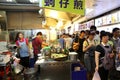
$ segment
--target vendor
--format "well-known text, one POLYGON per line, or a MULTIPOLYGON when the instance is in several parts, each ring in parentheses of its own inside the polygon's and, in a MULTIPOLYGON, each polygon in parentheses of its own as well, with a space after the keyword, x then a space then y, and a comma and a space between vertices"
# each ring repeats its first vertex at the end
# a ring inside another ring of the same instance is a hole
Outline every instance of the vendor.
POLYGON ((24 37, 23 33, 19 32, 18 34, 17 32, 16 41, 15 39, 17 47, 19 52, 18 52, 20 60, 20 64, 26 68, 29 68, 29 55, 30 51, 29 53, 28 43, 28 39, 24 38, 24 37))
POLYGON ((35 61, 35 63, 38 58, 38 53, 39 55, 41 48, 42 50, 42 41, 43 43, 42 36, 42 32, 38 32, 36 36, 33 40, 32 42, 33 50, 35 61))

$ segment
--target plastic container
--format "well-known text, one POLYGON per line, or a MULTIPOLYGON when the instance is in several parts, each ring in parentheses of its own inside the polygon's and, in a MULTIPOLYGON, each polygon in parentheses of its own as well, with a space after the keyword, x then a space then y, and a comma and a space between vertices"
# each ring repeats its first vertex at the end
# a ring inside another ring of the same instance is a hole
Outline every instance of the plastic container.
POLYGON ((87 70, 83 67, 79 64, 81 63, 73 63, 71 66, 71 79, 74 80, 87 80, 87 70), (80 67, 80 71, 76 71, 75 69, 76 67, 80 67))

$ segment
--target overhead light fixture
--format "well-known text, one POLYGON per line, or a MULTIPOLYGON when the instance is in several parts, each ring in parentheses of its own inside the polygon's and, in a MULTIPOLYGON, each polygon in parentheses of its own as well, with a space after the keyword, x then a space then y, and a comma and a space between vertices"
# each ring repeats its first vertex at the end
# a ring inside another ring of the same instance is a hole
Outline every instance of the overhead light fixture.
POLYGON ((93 11, 95 10, 92 8, 86 8, 86 14, 88 14, 92 12, 93 11))
POLYGON ((0 17, 3 17, 1 14, 0 17))
POLYGON ((51 10, 49 14, 50 14, 50 17, 54 18, 58 18, 58 12, 54 10, 51 10))
POLYGON ((7 2, 12 2, 12 0, 7 0, 7 2))
POLYGON ((30 0, 31 4, 32 3, 38 2, 38 0, 30 0))

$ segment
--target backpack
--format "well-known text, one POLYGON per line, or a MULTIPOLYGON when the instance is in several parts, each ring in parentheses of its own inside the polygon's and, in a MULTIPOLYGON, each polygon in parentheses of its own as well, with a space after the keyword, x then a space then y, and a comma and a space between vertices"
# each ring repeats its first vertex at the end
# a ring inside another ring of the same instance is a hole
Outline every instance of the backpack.
POLYGON ((107 70, 109 70, 113 67, 114 63, 114 57, 112 58, 110 58, 110 53, 112 53, 112 49, 109 45, 108 47, 110 48, 106 48, 101 44, 100 46, 104 49, 105 53, 104 57, 103 57, 100 59, 102 63, 101 66, 102 66, 107 70))

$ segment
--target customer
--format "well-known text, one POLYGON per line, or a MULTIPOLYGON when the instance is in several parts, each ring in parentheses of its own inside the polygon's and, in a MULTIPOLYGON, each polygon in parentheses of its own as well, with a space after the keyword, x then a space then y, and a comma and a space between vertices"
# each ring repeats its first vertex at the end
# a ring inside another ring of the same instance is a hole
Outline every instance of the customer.
POLYGON ((119 53, 120 45, 120 40, 119 36, 120 30, 119 28, 114 28, 112 32, 113 36, 111 40, 113 43, 113 50, 114 50, 116 54, 115 59, 115 64, 113 68, 111 69, 110 74, 110 80, 120 80, 120 68, 119 70, 120 64, 120 51, 119 53))
POLYGON ((97 45, 100 44, 100 39, 99 30, 98 32, 96 26, 92 25, 90 28, 90 30, 95 31, 96 34, 95 35, 94 39, 97 45))
POLYGON ((108 43, 112 48, 113 50, 113 44, 114 46, 112 39, 113 36, 112 33, 108 32, 107 33, 109 37, 109 39, 108 43))
POLYGON ((89 35, 89 31, 91 30, 86 30, 85 33, 86 34, 85 37, 87 39, 89 35))
POLYGON ((83 30, 79 33, 81 34, 77 37, 75 39, 73 42, 73 50, 77 52, 78 54, 78 59, 82 62, 80 63, 84 64, 84 58, 83 47, 83 43, 85 40, 85 31, 83 30))
POLYGON ((87 67, 88 75, 88 80, 92 80, 93 75, 95 67, 95 56, 94 58, 95 54, 96 43, 94 39, 95 33, 94 31, 89 31, 89 33, 88 38, 84 41, 83 46, 83 52, 85 52, 84 57, 84 62, 86 69, 87 67))
POLYGON ((41 48, 42 50, 42 32, 38 32, 36 37, 33 39, 32 43, 34 56, 35 62, 36 62, 38 58, 38 53, 39 55, 41 48))
POLYGON ((113 58, 114 54, 112 52, 112 48, 111 48, 109 44, 108 46, 108 41, 109 37, 107 33, 106 32, 102 32, 100 36, 101 40, 101 44, 96 47, 95 54, 95 58, 96 66, 95 70, 98 71, 98 72, 100 76, 101 80, 108 80, 108 76, 109 70, 113 65, 113 58), (104 63, 106 62, 109 64, 104 63), (109 54, 109 56, 105 56, 108 55, 109 54))
POLYGON ((117 47, 120 47, 119 43, 118 43, 120 39, 119 38, 120 29, 118 28, 114 28, 112 32, 113 36, 112 39, 111 39, 114 45, 113 46, 114 49, 117 50, 117 47))
POLYGON ((100 44, 100 36, 99 31, 96 31, 96 35, 95 35, 94 39, 97 45, 100 44))
POLYGON ((97 29, 96 26, 92 25, 90 28, 90 30, 95 31, 95 33, 97 29))
POLYGON ((19 50, 20 64, 25 67, 25 69, 29 68, 29 55, 30 51, 29 53, 28 43, 28 39, 25 39, 23 33, 19 32, 18 34, 17 32, 16 40, 16 44, 19 50))
POLYGON ((59 43, 61 48, 64 49, 65 45, 64 35, 60 35, 60 37, 58 41, 59 43))
POLYGON ((65 47, 66 49, 70 49, 72 46, 72 41, 73 41, 71 37, 71 35, 67 34, 66 33, 66 38, 64 38, 65 42, 65 47))

